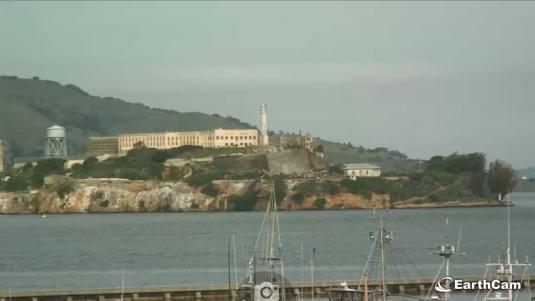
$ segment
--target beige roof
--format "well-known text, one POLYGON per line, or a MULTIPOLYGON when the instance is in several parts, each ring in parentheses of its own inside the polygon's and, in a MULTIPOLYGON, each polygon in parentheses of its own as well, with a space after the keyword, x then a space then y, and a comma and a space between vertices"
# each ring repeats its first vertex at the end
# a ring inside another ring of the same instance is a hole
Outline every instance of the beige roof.
POLYGON ((343 165, 343 169, 382 169, 379 166, 367 163, 352 163, 350 164, 345 164, 343 165))

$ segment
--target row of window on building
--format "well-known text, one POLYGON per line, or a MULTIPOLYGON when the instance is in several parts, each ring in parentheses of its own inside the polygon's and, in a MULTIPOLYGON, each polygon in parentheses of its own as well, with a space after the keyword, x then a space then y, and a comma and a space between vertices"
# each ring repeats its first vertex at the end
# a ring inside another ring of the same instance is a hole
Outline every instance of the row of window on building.
POLYGON ((215 139, 218 140, 234 140, 232 139, 241 140, 255 140, 258 138, 255 136, 215 136, 215 139))
POLYGON ((258 131, 255 129, 217 129, 213 131, 195 132, 174 132, 143 134, 129 134, 112 137, 90 137, 88 149, 88 153, 92 154, 113 153, 124 154, 129 150, 133 148, 135 144, 141 142, 146 146, 161 149, 177 147, 188 145, 193 145, 205 147, 245 147, 258 145, 258 131))

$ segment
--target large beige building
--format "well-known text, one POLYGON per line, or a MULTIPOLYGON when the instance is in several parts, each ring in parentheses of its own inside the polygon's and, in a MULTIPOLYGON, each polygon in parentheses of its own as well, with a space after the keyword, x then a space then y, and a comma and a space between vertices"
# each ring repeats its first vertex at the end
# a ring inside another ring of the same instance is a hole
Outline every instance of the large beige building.
POLYGON ((233 130, 219 128, 213 131, 214 143, 214 147, 218 148, 225 147, 240 147, 255 146, 259 144, 258 130, 254 129, 231 129, 233 130))
POLYGON ((220 128, 212 131, 171 132, 128 134, 120 135, 116 137, 89 137, 88 155, 113 154, 124 155, 138 143, 142 143, 145 147, 160 149, 166 149, 189 145, 200 146, 210 148, 235 147, 245 147, 258 145, 258 130, 254 129, 224 129, 220 128))
POLYGON ((145 147, 160 149, 166 149, 178 147, 186 145, 193 145, 207 147, 213 147, 213 136, 210 131, 204 131, 200 132, 172 132, 154 133, 132 134, 127 134, 118 136, 118 146, 120 155, 126 154, 130 150, 138 143, 142 143, 145 147))

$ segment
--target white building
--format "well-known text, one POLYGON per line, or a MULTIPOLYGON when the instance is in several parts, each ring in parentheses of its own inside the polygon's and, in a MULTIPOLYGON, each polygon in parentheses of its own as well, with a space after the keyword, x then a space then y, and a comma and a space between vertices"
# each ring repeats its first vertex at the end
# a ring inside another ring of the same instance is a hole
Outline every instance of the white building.
POLYGON ((360 163, 356 164, 344 164, 343 167, 344 176, 349 179, 354 180, 360 177, 380 177, 381 173, 381 168, 375 165, 366 163, 360 163))

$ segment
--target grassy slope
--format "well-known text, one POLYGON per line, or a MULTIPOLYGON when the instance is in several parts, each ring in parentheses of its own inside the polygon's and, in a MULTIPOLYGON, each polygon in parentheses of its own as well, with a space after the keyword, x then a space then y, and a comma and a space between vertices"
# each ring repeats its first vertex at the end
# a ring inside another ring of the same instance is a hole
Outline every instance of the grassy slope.
POLYGON ((104 98, 89 95, 74 85, 62 85, 56 82, 52 81, 0 77, 0 138, 9 141, 12 150, 22 156, 30 156, 42 154, 45 138, 45 129, 54 124, 59 124, 67 128, 69 148, 72 153, 81 153, 85 150, 87 137, 91 135, 110 135, 131 132, 137 132, 181 130, 209 130, 217 127, 232 128, 247 128, 251 126, 236 119, 198 113, 182 113, 174 111, 150 108, 141 104, 131 103, 118 99, 108 97, 104 98))

